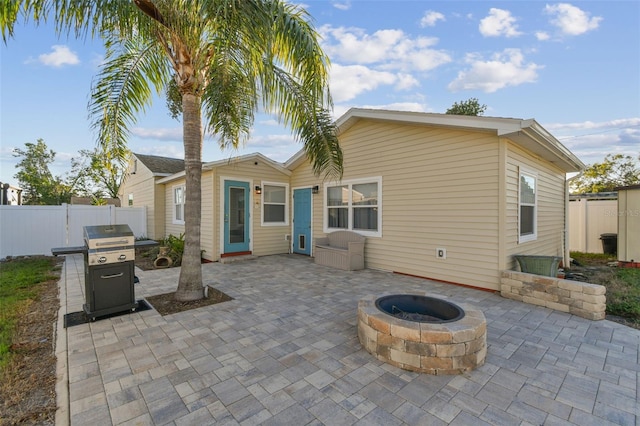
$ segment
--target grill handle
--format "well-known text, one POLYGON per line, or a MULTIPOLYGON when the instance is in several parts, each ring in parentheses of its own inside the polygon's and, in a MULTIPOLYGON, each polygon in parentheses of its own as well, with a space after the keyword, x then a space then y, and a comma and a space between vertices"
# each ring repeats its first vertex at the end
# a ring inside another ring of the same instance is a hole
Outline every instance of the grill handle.
POLYGON ((129 241, 128 239, 122 239, 118 241, 100 242, 96 242, 95 246, 107 246, 122 245, 126 245, 130 242, 129 241))
POLYGON ((101 275, 101 278, 104 279, 117 278, 123 276, 124 274, 125 273, 121 272, 120 273, 108 275, 101 275))

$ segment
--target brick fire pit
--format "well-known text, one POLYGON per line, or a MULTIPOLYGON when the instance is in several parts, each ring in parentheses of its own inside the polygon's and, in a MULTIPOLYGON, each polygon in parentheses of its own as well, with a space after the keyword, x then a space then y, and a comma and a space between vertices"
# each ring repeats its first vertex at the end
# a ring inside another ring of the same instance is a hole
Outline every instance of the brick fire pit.
MULTIPOLYGON (((380 360, 403 369, 435 375, 454 374, 461 374, 484 364, 487 349, 486 344, 486 320, 482 312, 468 305, 459 305, 464 311, 463 318, 447 322, 418 322, 397 317, 383 311, 376 305, 376 301, 389 295, 385 294, 367 296, 358 302, 358 338, 365 349, 380 360)), ((427 293, 415 293, 417 297, 424 296, 428 299, 427 293)))

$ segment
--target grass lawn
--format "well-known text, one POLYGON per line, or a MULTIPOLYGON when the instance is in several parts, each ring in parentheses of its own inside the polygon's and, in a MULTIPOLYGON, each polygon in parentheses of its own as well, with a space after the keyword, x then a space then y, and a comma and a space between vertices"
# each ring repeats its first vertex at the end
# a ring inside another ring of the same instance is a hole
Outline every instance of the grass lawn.
POLYGON ((580 266, 581 270, 591 283, 604 285, 607 289, 606 297, 607 299, 607 314, 625 318, 634 328, 640 328, 640 269, 636 268, 621 268, 608 266, 609 262, 616 260, 609 255, 584 253, 576 252, 571 252, 571 256, 580 266))
POLYGON ((20 316, 24 314, 42 290, 42 283, 58 278, 56 271, 60 269, 56 260, 44 257, 34 257, 6 262, 0 262, 0 370, 1 372, 11 359, 15 329, 20 316))

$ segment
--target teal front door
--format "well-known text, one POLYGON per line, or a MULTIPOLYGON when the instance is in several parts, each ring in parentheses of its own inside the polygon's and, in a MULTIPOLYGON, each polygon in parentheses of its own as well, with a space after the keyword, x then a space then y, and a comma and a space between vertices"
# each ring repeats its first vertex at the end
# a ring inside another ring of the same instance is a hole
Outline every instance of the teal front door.
POLYGON ((250 248, 250 229, 249 231, 250 217, 249 205, 250 187, 248 182, 226 180, 224 184, 224 254, 231 254, 236 253, 249 252, 250 248))
POLYGON ((312 196, 311 189, 307 188, 308 189, 298 189, 294 190, 294 203, 293 236, 293 252, 301 254, 311 255, 311 198, 312 196))

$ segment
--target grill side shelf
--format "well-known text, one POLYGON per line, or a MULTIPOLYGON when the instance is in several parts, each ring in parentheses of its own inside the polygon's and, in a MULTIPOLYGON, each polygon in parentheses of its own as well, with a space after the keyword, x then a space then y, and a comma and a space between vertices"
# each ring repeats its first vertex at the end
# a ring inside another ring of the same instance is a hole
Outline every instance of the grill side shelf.
POLYGON ((73 254, 86 253, 87 251, 87 247, 85 246, 73 246, 71 247, 64 247, 52 248, 51 251, 54 256, 69 254, 73 254))

